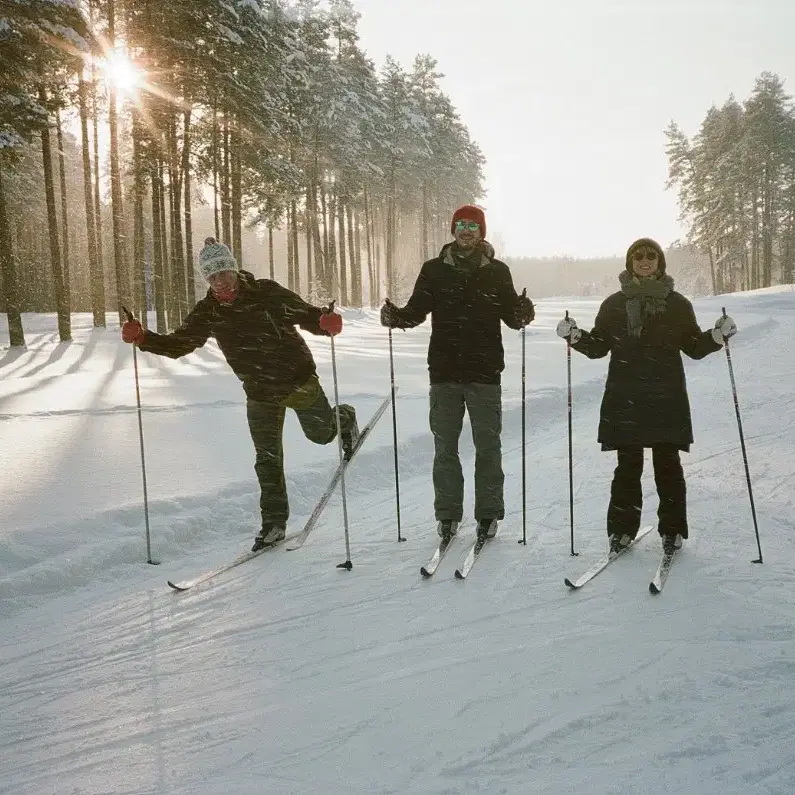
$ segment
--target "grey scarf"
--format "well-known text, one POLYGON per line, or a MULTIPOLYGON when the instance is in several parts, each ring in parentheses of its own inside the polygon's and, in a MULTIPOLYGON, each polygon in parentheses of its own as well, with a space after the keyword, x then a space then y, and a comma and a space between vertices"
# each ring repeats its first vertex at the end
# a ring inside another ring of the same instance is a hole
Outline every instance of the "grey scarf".
POLYGON ((655 278, 640 279, 625 270, 618 275, 621 286, 621 291, 627 298, 626 306, 628 319, 628 332, 630 336, 639 337, 642 331, 644 320, 650 316, 662 314, 667 308, 666 298, 674 288, 674 281, 669 275, 663 274, 655 278))

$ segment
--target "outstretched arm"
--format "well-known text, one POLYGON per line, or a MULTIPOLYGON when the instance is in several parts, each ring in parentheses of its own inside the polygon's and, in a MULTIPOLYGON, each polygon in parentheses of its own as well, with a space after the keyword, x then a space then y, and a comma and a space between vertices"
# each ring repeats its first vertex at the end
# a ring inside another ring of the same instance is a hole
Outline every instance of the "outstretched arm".
POLYGON ((140 350, 177 359, 204 345, 210 335, 210 324, 208 315, 203 302, 199 302, 187 316, 182 325, 170 334, 160 334, 150 331, 146 331, 142 341, 138 343, 140 350))
POLYGON ((302 299, 299 295, 275 282, 267 282, 271 300, 282 307, 284 321, 289 325, 297 325, 307 332, 321 336, 328 336, 328 332, 321 328, 319 321, 323 311, 321 308, 312 305, 302 299))
MULTIPOLYGON (((604 302, 600 307, 593 329, 589 332, 577 328, 575 322, 573 332, 569 338, 573 349, 592 359, 602 358, 608 354, 612 347, 612 337, 609 332, 608 319, 608 311, 604 302)), ((560 334, 560 328, 567 323, 573 323, 573 320, 568 318, 559 324, 559 335, 566 337, 568 335, 560 334)))

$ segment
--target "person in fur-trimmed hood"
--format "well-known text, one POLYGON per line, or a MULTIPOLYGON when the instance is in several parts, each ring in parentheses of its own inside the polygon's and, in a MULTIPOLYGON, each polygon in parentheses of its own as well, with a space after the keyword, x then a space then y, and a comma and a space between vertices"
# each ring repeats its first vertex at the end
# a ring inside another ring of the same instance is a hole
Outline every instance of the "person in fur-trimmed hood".
POLYGON ((491 537, 496 533, 498 521, 504 517, 503 474, 500 436, 502 426, 501 373, 505 366, 500 322, 518 330, 534 320, 534 306, 528 297, 517 295, 508 265, 494 258, 494 248, 485 240, 486 222, 484 212, 475 205, 464 205, 454 212, 450 226, 454 241, 444 246, 439 255, 423 264, 406 307, 400 308, 387 299, 381 311, 381 324, 388 327, 407 329, 419 325, 431 313, 432 326, 428 357, 430 381, 430 425, 435 445, 433 469, 437 531, 442 537, 455 535, 463 514, 464 481, 458 450, 465 410, 469 415, 476 453, 475 470, 475 515, 479 537, 491 537))
MULTIPOLYGON (((144 329, 136 319, 122 325, 122 337, 125 342, 137 344, 140 350, 177 359, 202 346, 212 335, 235 375, 241 380, 247 400, 247 419, 256 454, 255 470, 260 486, 261 528, 255 539, 253 552, 284 539, 289 510, 283 465, 282 435, 286 409, 294 409, 306 437, 316 444, 328 444, 337 437, 336 416, 321 386, 312 354, 295 326, 314 334, 332 336, 342 332, 342 317, 338 313, 310 305, 295 293, 268 279, 257 279, 249 272, 241 269, 227 246, 209 236, 199 256, 199 270, 208 283, 208 292, 190 312, 181 326, 170 334, 160 334, 144 329)), ((358 434, 355 409, 342 403, 339 407, 341 438, 346 457, 350 455, 358 434)))
POLYGON ((613 479, 607 517, 607 530, 611 551, 618 551, 633 540, 640 528, 642 501, 641 477, 644 463, 644 448, 651 448, 659 501, 658 530, 667 552, 677 549, 688 536, 685 481, 679 451, 688 452, 693 439, 690 409, 681 352, 696 360, 721 349, 724 341, 738 331, 732 318, 720 316, 712 330, 704 332, 698 327, 692 303, 674 289, 674 280, 666 272, 665 254, 657 242, 647 237, 634 241, 627 251, 625 270, 618 275, 621 289, 602 302, 592 331, 580 330, 572 317, 559 322, 556 334, 570 342, 572 348, 595 360, 611 354, 599 423, 598 440, 604 450, 617 450, 618 463, 613 479))

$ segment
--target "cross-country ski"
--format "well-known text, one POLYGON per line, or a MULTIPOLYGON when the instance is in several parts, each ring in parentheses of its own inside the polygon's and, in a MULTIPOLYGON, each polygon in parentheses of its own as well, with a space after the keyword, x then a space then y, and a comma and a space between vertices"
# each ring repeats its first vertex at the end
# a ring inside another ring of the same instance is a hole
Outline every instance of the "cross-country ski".
POLYGON ((564 582, 570 589, 579 589, 605 570, 615 560, 628 552, 641 540, 652 531, 653 527, 651 524, 641 528, 633 541, 620 551, 614 552, 608 552, 594 562, 592 566, 586 570, 576 578, 565 578, 564 582))

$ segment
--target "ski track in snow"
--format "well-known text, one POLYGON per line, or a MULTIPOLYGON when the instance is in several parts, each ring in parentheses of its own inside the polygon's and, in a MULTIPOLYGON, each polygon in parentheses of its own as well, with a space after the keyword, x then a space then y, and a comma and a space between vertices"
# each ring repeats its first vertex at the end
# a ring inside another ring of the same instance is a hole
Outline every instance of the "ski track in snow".
MULTIPOLYGON (((474 531, 470 520, 430 581, 418 574, 435 547, 427 421, 426 326, 395 338, 404 545, 396 542, 390 410, 350 468, 347 479, 353 571, 334 568, 346 556, 338 494, 303 549, 273 551, 185 594, 170 593, 165 579, 192 575, 232 557, 250 542, 258 511, 239 387, 211 346, 190 366, 140 354, 154 552, 161 566, 144 564, 137 430, 127 347, 78 321, 72 346, 58 345, 52 317, 40 319, 24 353, 0 352, 0 440, 27 464, 3 488, 4 508, 28 524, 0 527, 0 759, 0 794, 55 793, 381 793, 459 795, 474 793, 659 793, 775 795, 795 792, 795 717, 793 635, 794 353, 781 342, 780 328, 795 316, 795 293, 776 292, 704 299, 695 306, 705 328, 724 303, 741 328, 731 349, 766 563, 751 564, 757 553, 724 353, 686 364, 696 442, 685 462, 692 535, 658 598, 646 592, 660 553, 654 532, 582 591, 568 592, 561 580, 584 569, 605 546, 603 522, 614 457, 601 453, 594 439, 606 364, 573 357, 576 557, 569 556, 565 350, 552 329, 566 307, 587 328, 599 301, 539 301, 537 323, 528 332, 527 547, 521 545, 519 337, 505 330, 504 435, 507 517, 466 582, 452 579, 474 531), (65 522, 54 521, 50 495, 57 494, 65 522)), ((385 341, 374 313, 352 313, 338 349, 341 393, 366 417, 389 388, 385 341)), ((314 448, 288 422, 288 477, 295 530, 310 512, 336 461, 336 447, 314 448)), ((325 387, 331 392, 328 346, 311 338, 325 387)), ((643 521, 654 521, 656 499, 648 456, 643 521)), ((462 447, 470 512, 472 449, 466 427, 462 447)))

